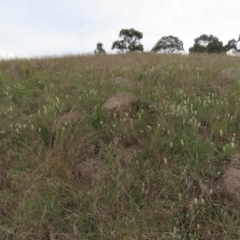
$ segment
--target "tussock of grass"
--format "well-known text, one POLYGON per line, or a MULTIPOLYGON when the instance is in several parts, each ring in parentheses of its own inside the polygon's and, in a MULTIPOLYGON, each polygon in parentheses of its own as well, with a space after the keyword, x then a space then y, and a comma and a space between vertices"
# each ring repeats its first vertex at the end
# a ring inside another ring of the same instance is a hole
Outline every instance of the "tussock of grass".
POLYGON ((188 56, 147 54, 105 55, 103 56, 74 56, 44 59, 1 61, 0 68, 0 239, 236 239, 240 238, 239 228, 240 222, 239 211, 227 200, 217 198, 212 192, 212 184, 221 177, 228 165, 229 156, 239 151, 238 140, 240 134, 239 87, 234 86, 224 94, 218 94, 210 91, 206 88, 223 68, 240 66, 240 58, 217 55, 192 55, 188 56), (135 95, 140 100, 139 109, 134 113, 125 113, 120 116, 110 116, 101 110, 102 104, 110 97, 120 91, 125 91, 135 95), (91 182, 80 181, 76 171, 78 164, 95 158, 98 168, 91 182), (121 77, 131 82, 120 85, 110 81, 115 77, 121 77), (13 62, 19 66, 19 72, 8 74, 13 62), (129 152, 131 156, 128 161, 129 152))

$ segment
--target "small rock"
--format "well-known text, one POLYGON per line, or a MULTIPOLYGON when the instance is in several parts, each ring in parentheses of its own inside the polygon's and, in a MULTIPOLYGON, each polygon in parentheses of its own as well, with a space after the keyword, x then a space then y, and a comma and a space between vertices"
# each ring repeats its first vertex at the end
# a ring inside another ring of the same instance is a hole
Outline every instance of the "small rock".
POLYGON ((121 92, 111 97, 103 104, 102 109, 107 111, 108 112, 113 112, 120 113, 136 107, 138 102, 138 101, 137 97, 126 92, 121 92))
POLYGON ((77 112, 71 111, 70 112, 66 112, 62 114, 58 117, 55 120, 55 124, 58 125, 63 125, 67 124, 67 123, 78 119, 79 118, 79 114, 77 112))
POLYGON ((223 87, 232 83, 238 80, 240 80, 240 68, 227 68, 223 70, 222 70, 218 75, 216 79, 216 83, 217 82, 219 86, 223 87))
POLYGON ((214 91, 221 93, 224 93, 228 87, 237 82, 240 80, 240 68, 227 68, 223 70, 217 75, 217 76, 215 80, 211 85, 210 83, 210 88, 214 91))
POLYGON ((238 153, 234 155, 230 158, 231 163, 230 161, 230 165, 232 168, 239 169, 240 169, 240 153, 238 153))
POLYGON ((223 197, 227 197, 229 200, 233 201, 236 206, 239 207, 240 207, 240 169, 230 168, 226 170, 226 171, 220 180, 218 180, 214 188, 215 192, 219 195, 223 197))

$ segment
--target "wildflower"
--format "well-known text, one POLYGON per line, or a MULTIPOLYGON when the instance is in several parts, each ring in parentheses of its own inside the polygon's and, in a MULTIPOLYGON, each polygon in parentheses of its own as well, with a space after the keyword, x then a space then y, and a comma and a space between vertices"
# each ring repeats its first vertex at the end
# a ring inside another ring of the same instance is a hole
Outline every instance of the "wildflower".
POLYGON ((44 112, 46 115, 47 111, 47 108, 44 104, 43 109, 44 107, 44 112))
POLYGON ((220 129, 220 135, 222 138, 223 133, 222 129, 220 129))
POLYGON ((182 200, 182 194, 180 193, 178 194, 179 200, 182 200))

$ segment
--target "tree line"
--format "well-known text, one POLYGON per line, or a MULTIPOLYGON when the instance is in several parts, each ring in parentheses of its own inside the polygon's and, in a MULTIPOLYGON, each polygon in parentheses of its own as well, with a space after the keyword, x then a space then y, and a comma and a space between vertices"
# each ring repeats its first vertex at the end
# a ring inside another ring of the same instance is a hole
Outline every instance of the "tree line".
MULTIPOLYGON (((240 34, 237 40, 233 39, 229 40, 225 46, 216 36, 203 34, 196 38, 192 47, 189 48, 189 53, 225 53, 231 50, 233 54, 240 54, 240 46, 237 44, 240 43, 240 34)), ((119 40, 114 41, 112 45, 112 50, 116 49, 119 53, 136 52, 143 52, 144 48, 141 42, 143 37, 143 33, 133 28, 129 29, 122 29, 119 34, 119 40)), ((171 35, 165 36, 158 40, 157 42, 153 47, 151 51, 153 52, 164 53, 168 54, 171 53, 180 53, 184 51, 183 43, 184 42, 177 37, 171 35)), ((104 54, 106 53, 101 42, 98 41, 96 51, 95 49, 94 54, 104 54)))

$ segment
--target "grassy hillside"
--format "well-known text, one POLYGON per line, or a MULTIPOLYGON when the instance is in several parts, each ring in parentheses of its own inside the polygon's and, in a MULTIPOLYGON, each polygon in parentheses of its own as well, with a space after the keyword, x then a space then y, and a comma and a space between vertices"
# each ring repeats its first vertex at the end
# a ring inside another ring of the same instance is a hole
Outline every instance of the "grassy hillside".
POLYGON ((222 176, 229 163, 229 157, 239 151, 240 121, 240 88, 235 85, 224 94, 219 94, 209 91, 207 87, 221 70, 228 67, 240 67, 240 58, 227 56, 203 55, 179 56, 149 54, 104 55, 102 56, 73 56, 58 58, 0 61, 0 239, 124 239, 240 239, 240 213, 229 200, 215 196, 212 190, 213 183, 222 176), (102 111, 101 107, 108 98, 121 91, 126 91, 136 96, 140 102, 138 111, 134 113, 125 113, 120 116, 109 115, 102 111), (88 178, 88 169, 79 175, 78 169, 81 164, 94 162, 94 176, 88 178), (128 80, 123 84, 115 84, 111 79, 115 77, 121 77, 128 80), (81 174, 87 174, 83 179, 81 174))

